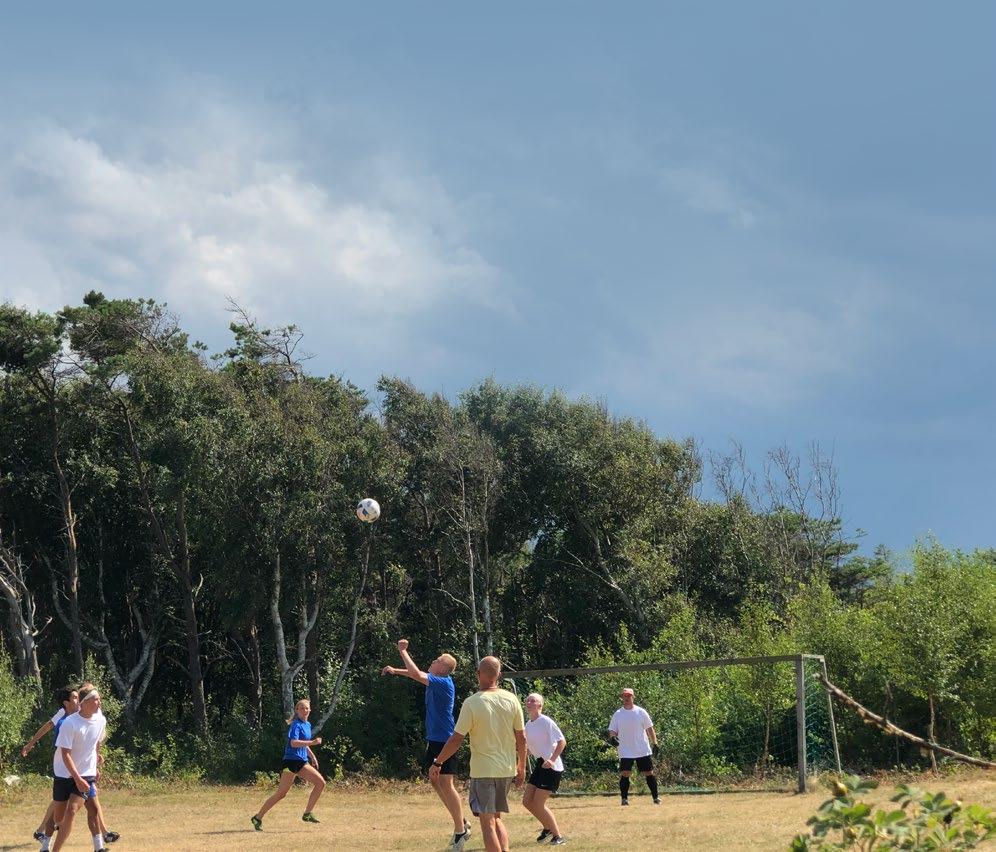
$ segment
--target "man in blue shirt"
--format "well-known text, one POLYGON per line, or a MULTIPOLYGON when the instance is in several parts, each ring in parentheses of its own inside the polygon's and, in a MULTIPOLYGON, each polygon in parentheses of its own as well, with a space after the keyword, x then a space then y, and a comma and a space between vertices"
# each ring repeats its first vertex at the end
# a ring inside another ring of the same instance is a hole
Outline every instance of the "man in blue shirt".
MULTIPOLYGON (((383 667, 381 674, 405 676, 426 686, 425 701, 425 721, 427 745, 422 767, 427 771, 453 732, 455 724, 454 713, 455 688, 453 683, 452 674, 456 667, 456 659, 448 653, 442 654, 433 661, 427 672, 420 670, 408 653, 408 639, 399 639, 397 645, 405 668, 383 667)), ((454 757, 444 762, 438 777, 429 779, 453 819, 454 831, 452 847, 457 852, 462 849, 469 835, 470 823, 464 820, 461 797, 454 787, 454 757)))

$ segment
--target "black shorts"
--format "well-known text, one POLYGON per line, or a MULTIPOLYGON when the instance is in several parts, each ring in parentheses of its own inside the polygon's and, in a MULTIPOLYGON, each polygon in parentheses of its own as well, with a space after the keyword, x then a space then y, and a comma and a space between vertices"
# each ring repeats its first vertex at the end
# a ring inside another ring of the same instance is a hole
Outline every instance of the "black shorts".
MULTIPOLYGON (((423 770, 427 771, 432 765, 433 760, 440 754, 446 742, 436 741, 428 741, 427 743, 422 765, 423 770)), ((455 754, 443 762, 440 770, 440 774, 449 775, 455 774, 455 754)))
POLYGON ((635 758, 620 758, 619 763, 619 767, 620 771, 630 771, 635 761, 638 771, 648 772, 653 770, 653 762, 651 754, 646 756, 635 758))
MULTIPOLYGON (((56 776, 53 780, 53 788, 52 799, 56 802, 67 802, 72 795, 78 796, 84 798, 89 797, 89 791, 85 796, 80 793, 73 778, 64 778, 56 776)), ((82 776, 91 785, 95 780, 95 776, 82 776)))
POLYGON ((541 790, 549 791, 553 793, 557 792, 563 772, 543 767, 541 763, 538 763, 532 773, 527 783, 541 790))
POLYGON ((284 759, 282 762, 282 769, 290 771, 295 774, 299 773, 303 767, 309 761, 298 759, 284 759))

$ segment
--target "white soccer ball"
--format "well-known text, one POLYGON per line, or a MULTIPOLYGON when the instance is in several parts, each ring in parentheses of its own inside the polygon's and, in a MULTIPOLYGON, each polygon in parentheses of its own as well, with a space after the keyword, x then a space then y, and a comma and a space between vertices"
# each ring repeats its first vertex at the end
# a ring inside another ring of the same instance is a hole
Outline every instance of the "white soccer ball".
POLYGON ((378 502, 371 498, 363 498, 356 507, 356 515, 362 522, 371 523, 377 520, 380 515, 380 507, 378 502))

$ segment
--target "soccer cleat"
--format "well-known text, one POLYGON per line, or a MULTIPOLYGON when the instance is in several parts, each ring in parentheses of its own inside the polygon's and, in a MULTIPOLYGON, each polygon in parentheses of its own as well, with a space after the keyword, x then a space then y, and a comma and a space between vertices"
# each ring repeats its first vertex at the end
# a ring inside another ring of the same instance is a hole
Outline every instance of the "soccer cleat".
POLYGON ((251 822, 253 826, 256 831, 262 831, 262 819, 255 815, 251 817, 251 822))
POLYGON ((105 843, 114 843, 120 838, 120 834, 116 832, 112 831, 108 831, 103 837, 105 843))
POLYGON ((463 849, 469 838, 469 829, 460 834, 454 834, 453 837, 451 847, 452 852, 462 852, 463 849))
POLYGON ((558 835, 552 838, 549 845, 557 846, 565 844, 567 839, 562 836, 558 835))
POLYGON ((621 801, 621 805, 624 806, 628 806, 629 804, 628 798, 623 797, 621 801))
POLYGON ((46 835, 41 831, 36 830, 33 834, 34 840, 40 843, 45 839, 46 835))
POLYGON ((658 805, 662 804, 660 798, 655 798, 657 797, 653 798, 653 804, 658 805))
POLYGON ((536 839, 536 843, 541 843, 545 841, 549 836, 550 838, 551 833, 547 828, 543 828, 541 832, 536 839))
POLYGON ((311 812, 305 812, 302 817, 303 821, 316 824, 320 822, 311 812))

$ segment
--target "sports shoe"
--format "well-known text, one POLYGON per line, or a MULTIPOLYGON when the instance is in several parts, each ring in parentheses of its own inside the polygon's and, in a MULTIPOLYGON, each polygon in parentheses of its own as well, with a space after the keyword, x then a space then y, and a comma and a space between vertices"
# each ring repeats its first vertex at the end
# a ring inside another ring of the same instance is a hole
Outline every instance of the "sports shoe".
POLYGON ((562 845, 566 843, 566 838, 560 835, 557 835, 552 838, 549 845, 557 846, 562 845))
POLYGON ((622 806, 628 806, 629 804, 628 798, 622 798, 621 803, 622 806))
POLYGON ((536 839, 536 843, 541 843, 545 841, 549 836, 550 838, 551 833, 547 828, 543 828, 541 832, 536 839))
POLYGON ((103 837, 105 843, 114 843, 120 838, 120 834, 116 832, 112 831, 108 831, 103 837))
POLYGON ((320 822, 311 812, 305 812, 302 817, 303 821, 316 824, 320 822))
POLYGON ((660 798, 653 798, 653 804, 658 805, 662 804, 660 798))
POLYGON ((251 822, 253 826, 256 831, 262 831, 262 819, 255 815, 251 817, 251 822))
POLYGON ((452 852, 462 852, 463 849, 469 838, 469 829, 460 834, 454 834, 453 837, 451 846, 452 852))
POLYGON ((43 831, 36 830, 33 834, 34 840, 40 843, 43 841, 46 836, 43 831))
POLYGON ((464 818, 464 833, 470 834, 472 828, 472 824, 464 818))

